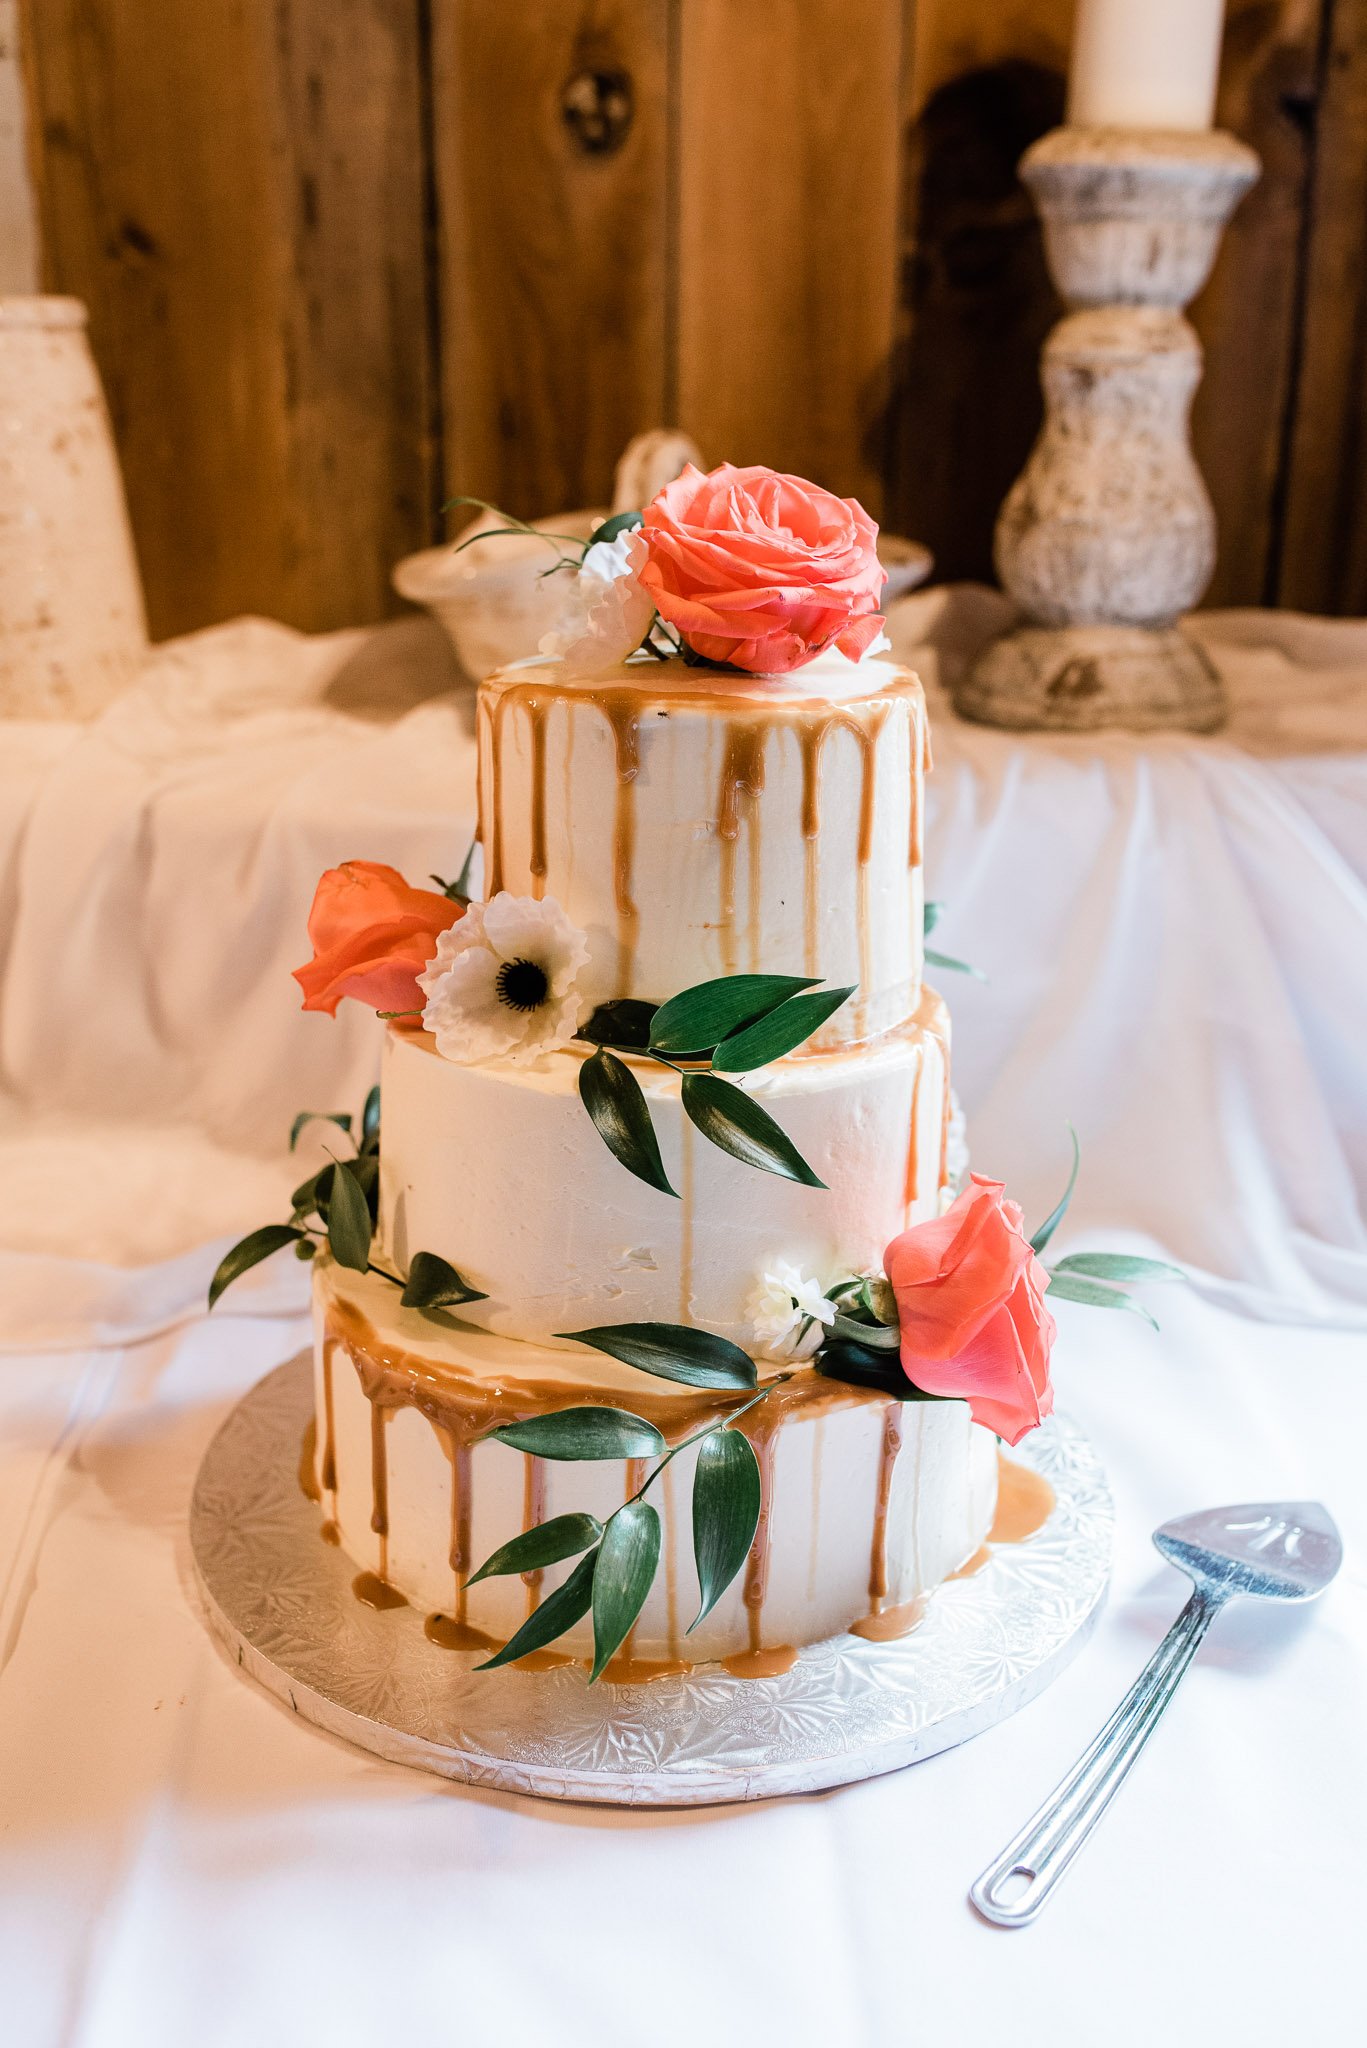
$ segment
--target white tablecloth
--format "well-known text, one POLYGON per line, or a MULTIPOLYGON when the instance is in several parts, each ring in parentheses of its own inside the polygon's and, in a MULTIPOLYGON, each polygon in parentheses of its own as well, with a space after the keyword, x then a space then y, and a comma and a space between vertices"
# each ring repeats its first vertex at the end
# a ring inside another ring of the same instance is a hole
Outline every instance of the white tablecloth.
POLYGON ((1161 1246, 1195 1269, 1196 1286, 1153 1297, 1164 1331, 1063 1305, 1056 1378, 1113 1469, 1121 1528, 1113 1600, 1093 1645, 1041 1702, 970 1746, 896 1777, 805 1802, 689 1815, 613 1815, 451 1790, 323 1739, 242 1681, 204 1634, 189 1584, 184 1515, 197 1457, 234 1396, 302 1342, 301 1269, 277 1261, 206 1322, 198 1303, 222 1237, 274 1213, 293 1173, 277 1142, 295 1107, 357 1103, 375 1065, 370 1021, 300 1017, 289 980, 316 871, 351 854, 449 873, 463 853, 472 815, 469 695, 423 624, 312 641, 249 621, 165 649, 142 684, 92 729, 8 726, 0 767, 0 1053, 7 1092, 0 1155, 0 2040, 24 2048, 424 2040, 693 2043, 701 2032, 797 2043, 1108 2043, 1359 2040, 1367 1631, 1360 1447, 1366 1423, 1367 629, 1246 613, 1192 622, 1234 687, 1236 718, 1219 740, 1016 739, 955 724, 937 682, 996 618, 988 593, 929 593, 898 608, 895 639, 919 650, 938 718, 930 881, 949 906, 936 941, 989 971, 987 987, 955 980, 956 1063, 978 1157, 1039 1214, 1062 1179, 1068 1115, 1083 1135, 1084 1173, 1065 1244, 1161 1246), (964 1888, 1100 1723, 1182 1597, 1146 1539, 1162 1516, 1212 1500, 1323 1497, 1350 1545, 1344 1575, 1317 1611, 1224 1617, 1141 1770, 1037 1929, 1013 1936, 977 1923, 964 1888))

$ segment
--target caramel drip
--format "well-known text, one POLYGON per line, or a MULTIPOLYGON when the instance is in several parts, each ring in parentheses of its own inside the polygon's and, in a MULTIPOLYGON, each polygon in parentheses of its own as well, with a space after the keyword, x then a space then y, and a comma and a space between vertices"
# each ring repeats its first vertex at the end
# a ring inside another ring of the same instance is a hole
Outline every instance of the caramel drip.
MULTIPOLYGON (((431 1642, 442 1648, 457 1651, 481 1651, 491 1653, 501 1647, 497 1639, 459 1618, 453 1618, 434 1612, 426 1617, 424 1623, 424 1635, 431 1642)), ((525 1660, 518 1660, 525 1666, 525 1660)))
MULTIPOLYGON (((604 1398, 601 1386, 590 1380, 578 1385, 564 1377, 548 1380, 482 1379, 383 1339, 356 1304, 335 1298, 326 1303, 326 1339, 346 1349, 368 1400, 388 1408, 413 1407, 435 1425, 453 1461, 479 1437, 507 1424, 604 1398)), ((629 1397, 633 1412, 652 1422, 671 1444, 714 1421, 720 1421, 752 1397, 747 1393, 690 1389, 666 1382, 646 1382, 629 1397)), ((799 1413, 804 1420, 845 1407, 865 1404, 878 1397, 805 1367, 775 1389, 754 1412, 754 1423, 768 1433, 799 1413)), ((453 1500, 453 1533, 458 1520, 453 1500)))
MULTIPOLYGON (((546 1475, 544 1461, 531 1454, 524 1454, 523 1532, 538 1527, 545 1519, 546 1497, 546 1475)), ((537 1567, 521 1575, 528 1590, 528 1615, 532 1613, 537 1605, 545 1574, 544 1567, 537 1567)))
POLYGON ((755 1534, 746 1563, 743 1598, 748 1617, 749 1651, 754 1656, 762 1650, 762 1612, 768 1581, 775 1453, 779 1417, 770 1413, 775 1397, 771 1396, 762 1406, 753 1411, 749 1435, 758 1460, 761 1486, 760 1509, 755 1534))
POLYGON ((633 891, 636 826, 635 783, 640 770, 639 719, 643 705, 640 693, 633 690, 607 690, 593 693, 593 698, 607 719, 613 733, 616 770, 616 793, 613 848, 614 895, 618 926, 619 994, 629 996, 633 989, 639 917, 633 891))
POLYGON ((625 1645, 605 1666, 602 1676, 607 1682, 622 1685, 649 1683, 660 1679, 686 1674, 695 1668, 685 1659, 673 1657, 662 1659, 639 1659, 630 1654, 629 1647, 625 1645))
MULTIPOLYGON (((486 744, 490 743, 490 714, 484 692, 479 692, 476 698, 476 814, 475 837, 482 846, 486 847, 490 844, 485 798, 485 760, 486 744)), ((486 895, 493 893, 488 887, 486 878, 486 895)))
POLYGON ((694 1128, 687 1116, 680 1117, 680 1233, 679 1322, 688 1326, 692 1321, 691 1301, 694 1246, 694 1128))
POLYGON ((917 1439, 913 1473, 911 1537, 912 1565, 915 1583, 920 1587, 923 1579, 923 1566, 920 1540, 921 1484, 926 1424, 924 1410, 917 1418, 917 1439))
POLYGON ((485 831, 483 825, 483 788, 479 792, 482 842, 486 850, 487 860, 484 893, 487 901, 503 888, 504 850, 501 755, 504 721, 512 693, 497 700, 487 719, 489 771, 488 777, 492 816, 492 830, 485 831))
POLYGON ((751 855, 751 902, 752 952, 754 945, 756 871, 758 862, 759 826, 756 803, 765 786, 765 750, 770 722, 761 718, 730 721, 727 726, 716 821, 721 868, 719 918, 724 975, 736 972, 736 929, 735 872, 742 813, 748 818, 751 855))
POLYGON ((964 1563, 948 1576, 950 1580, 958 1580, 976 1576, 990 1561, 992 1549, 985 1543, 974 1551, 964 1563))
POLYGON ((923 790, 919 801, 914 764, 919 741, 923 776, 931 767, 928 723, 921 708, 913 709, 911 727, 909 733, 909 750, 912 766, 909 778, 909 796, 910 818, 908 864, 910 868, 921 867, 923 860, 923 790))
POLYGON ((324 1398, 324 1439, 320 1475, 320 1488, 330 1496, 333 1514, 335 1519, 337 1485, 335 1415, 333 1384, 333 1371, 335 1344, 324 1337, 321 1366, 324 1398))
POLYGON ((544 895, 547 870, 546 839, 546 725, 549 706, 541 697, 528 697, 526 701, 530 731, 532 784, 530 832, 530 867, 533 897, 539 901, 544 895))
POLYGON ((1048 1481, 1038 1472, 998 1453, 998 1493, 996 1511, 987 1539, 990 1546, 1022 1542, 1035 1533, 1047 1522, 1055 1504, 1055 1495, 1048 1481))
POLYGON ((371 1528, 383 1541, 387 1539, 389 1527, 388 1502, 388 1470, 386 1428, 390 1411, 372 1403, 370 1415, 372 1468, 372 1505, 371 1528))
POLYGON ((869 1596, 876 1612, 880 1612, 888 1590, 887 1529, 894 1473, 903 1438, 902 1403, 894 1398, 886 1404, 883 1418, 878 1478, 876 1492, 870 1563, 869 1596))
POLYGON ((462 1625, 466 1620, 467 1582, 471 1565, 471 1525, 473 1498, 472 1475, 472 1449, 468 1442, 453 1440, 451 1445, 452 1481, 450 1565, 455 1579, 455 1619, 462 1625))
POLYGON ((804 723, 799 730, 803 780, 802 795, 802 830, 804 843, 804 973, 815 978, 819 973, 818 954, 820 866, 819 859, 821 750, 825 727, 816 721, 804 723))
POLYGON ((328 1518, 323 1521, 320 1527, 320 1534, 324 1542, 334 1547, 340 1546, 341 1539, 339 1527, 334 1519, 328 1518))
POLYGON ((298 1481, 301 1492, 310 1500, 316 1502, 321 1501, 321 1489, 318 1483, 316 1466, 317 1428, 316 1414, 309 1418, 302 1436, 298 1467, 298 1481))
POLYGON ((952 1110, 951 1083, 949 1066, 947 1056, 944 1065, 941 1117, 940 1148, 938 1187, 942 1192, 948 1185, 948 1150, 952 1110))
POLYGON ((919 1101, 925 1053, 919 1048, 911 1076, 911 1097, 904 1194, 905 1222, 910 1225, 918 1193, 919 1173, 919 1101))
POLYGON ((898 1465, 898 1453, 902 1448, 902 1402, 890 1400, 883 1412, 883 1438, 877 1462, 877 1490, 873 1496, 873 1545, 869 1551, 869 1597, 877 1613, 887 1598, 887 1510, 892 1503, 892 1476, 898 1465))
POLYGON ((404 1607, 409 1604, 405 1596, 381 1575, 367 1571, 360 1574, 352 1580, 352 1593, 359 1602, 378 1611, 383 1611, 404 1607))
POLYGON ((720 1660, 721 1668, 737 1678, 752 1680, 781 1676, 793 1667, 798 1658, 799 1650, 790 1646, 777 1646, 769 1648, 755 1648, 728 1656, 720 1660))
POLYGON ((892 1607, 887 1607, 851 1623, 849 1633, 866 1640, 880 1643, 898 1640, 912 1632, 924 1617, 928 1604, 928 1596, 923 1594, 910 1602, 892 1607))

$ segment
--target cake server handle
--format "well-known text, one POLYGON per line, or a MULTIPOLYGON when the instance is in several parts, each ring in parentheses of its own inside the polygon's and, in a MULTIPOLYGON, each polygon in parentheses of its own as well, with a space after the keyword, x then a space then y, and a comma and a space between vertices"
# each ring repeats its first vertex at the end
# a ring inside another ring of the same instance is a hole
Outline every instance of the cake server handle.
POLYGON ((1158 1723, 1206 1631, 1225 1600, 1210 1590, 1198 1586, 1128 1694, 1069 1774, 969 1890, 972 1903, 985 1918, 1005 1928, 1031 1924, 1131 1770, 1158 1723))

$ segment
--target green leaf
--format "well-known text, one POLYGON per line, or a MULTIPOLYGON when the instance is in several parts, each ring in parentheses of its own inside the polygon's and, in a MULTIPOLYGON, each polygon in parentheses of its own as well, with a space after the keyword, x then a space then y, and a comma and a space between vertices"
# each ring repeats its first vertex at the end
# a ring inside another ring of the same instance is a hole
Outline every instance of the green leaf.
POLYGON ((547 1644, 570 1628, 588 1612, 593 1598, 594 1567, 598 1552, 596 1548, 586 1555, 562 1584, 546 1597, 499 1652, 475 1668, 482 1670, 499 1668, 547 1644))
POLYGON ((306 1126, 312 1121, 328 1121, 338 1126, 350 1137, 352 1122, 350 1114, 342 1113, 305 1111, 296 1115, 291 1126, 289 1141, 289 1149, 292 1153, 296 1148, 299 1137, 306 1126))
POLYGON ((622 998, 599 1004, 576 1035, 580 1039, 596 1045, 608 1045, 621 1050, 644 1050, 649 1046, 651 1025, 658 1006, 645 1000, 622 998))
POLYGON ((594 529, 589 539, 589 546, 614 540, 621 534, 641 527, 643 523, 642 514, 635 510, 628 510, 610 516, 594 529))
POLYGON ((831 1326, 832 1336, 848 1339, 873 1350, 896 1351, 900 1349, 900 1334, 898 1329, 885 1325, 880 1322, 868 1323, 837 1313, 831 1326))
POLYGON ((378 1139, 380 1130, 381 1108, 381 1091, 379 1085, 374 1085, 368 1092, 364 1106, 362 1121, 362 1136, 363 1144, 368 1144, 378 1139))
POLYGON ((598 1540, 602 1533, 602 1525, 589 1513, 569 1513, 555 1518, 520 1534, 496 1550, 470 1578, 467 1584, 472 1586, 489 1577, 527 1572, 540 1569, 579 1553, 598 1540))
POLYGON ((983 983, 987 983, 988 977, 981 969, 969 963, 926 947, 923 957, 926 964, 950 971, 963 973, 983 983))
POLYGON ((1100 1252, 1072 1254, 1064 1258, 1052 1269, 1053 1273, 1073 1273, 1096 1279, 1116 1282, 1131 1281, 1184 1281, 1188 1277, 1182 1268, 1169 1263, 1128 1254, 1100 1252))
POLYGON ((814 1188, 824 1188, 825 1184, 802 1158, 787 1135, 760 1104, 731 1083, 711 1074, 684 1074, 681 1085, 683 1107, 695 1126, 717 1147, 746 1164, 814 1188))
POLYGON ((294 1190, 291 1199, 292 1210, 298 1215, 306 1216, 315 1212, 325 1221, 331 1192, 332 1178, 336 1170, 335 1163, 330 1160, 325 1166, 294 1190))
POLYGON ((372 1236, 372 1221, 366 1195, 350 1164, 337 1161, 328 1208, 327 1231, 329 1247, 338 1264, 362 1273, 367 1270, 372 1236))
POLYGON ((244 1272, 286 1246, 303 1238, 305 1233, 294 1226, 285 1224, 270 1224, 257 1229, 231 1247, 220 1262, 211 1280, 208 1295, 208 1306, 211 1310, 225 1289, 244 1272))
POLYGON ((935 928, 943 913, 944 905, 938 901, 928 899, 924 902, 923 911, 923 935, 928 938, 935 928))
POLYGON ((739 1430, 722 1428, 704 1439, 698 1453, 692 1500, 694 1552, 702 1605, 688 1633, 706 1617, 743 1566, 754 1539, 761 1508, 761 1482, 758 1462, 748 1438, 739 1430))
POLYGON ((471 1287, 447 1261, 435 1254, 419 1250, 411 1259, 407 1279, 401 1297, 401 1306, 423 1309, 446 1308, 488 1298, 486 1294, 471 1287))
POLYGON ((758 1383, 754 1361, 736 1344, 710 1332, 688 1326, 649 1322, 598 1327, 558 1334, 587 1345, 651 1375, 699 1388, 718 1390, 753 1390, 758 1383))
POLYGON ((1076 1183, 1080 1162, 1080 1148, 1077 1134, 1070 1122, 1067 1126, 1073 1149, 1073 1164, 1062 1199, 1030 1240, 1032 1250, 1038 1255, 1042 1254, 1067 1211, 1076 1183))
POLYGON ((650 1422, 615 1407, 588 1405, 563 1409, 509 1424, 490 1432, 488 1439, 536 1456, 561 1461, 583 1461, 658 1456, 666 1449, 665 1439, 650 1422))
POLYGON ((725 1038, 744 1029, 799 992, 817 986, 814 978, 745 974, 709 980, 679 994, 658 1008, 652 1027, 651 1044, 656 1051, 681 1053, 710 1051, 725 1038))
POLYGON ((1158 1324, 1149 1311, 1129 1294, 1078 1274, 1055 1270, 1050 1275, 1048 1292, 1050 1296, 1097 1308, 1129 1311, 1140 1315, 1157 1330, 1158 1324))
POLYGON ((839 1338, 828 1340, 813 1360, 817 1370, 825 1376, 880 1392, 889 1397, 906 1402, 928 1401, 953 1397, 932 1395, 908 1381, 896 1357, 855 1342, 839 1338))
POLYGON ((616 1158, 637 1177, 663 1194, 676 1195, 666 1175, 646 1098, 631 1070, 602 1046, 581 1064, 578 1081, 580 1097, 600 1135, 616 1158))
POLYGON ((714 1051, 713 1068, 724 1072, 745 1072, 762 1067, 787 1054, 811 1036, 855 991, 852 986, 827 990, 816 990, 790 999, 753 1024, 727 1037, 714 1051))
POLYGON ((657 1512, 649 1503, 637 1501, 625 1504, 608 1522, 596 1553, 592 1592, 595 1655, 589 1683, 596 1681, 631 1629, 653 1584, 661 1547, 661 1523, 657 1512))

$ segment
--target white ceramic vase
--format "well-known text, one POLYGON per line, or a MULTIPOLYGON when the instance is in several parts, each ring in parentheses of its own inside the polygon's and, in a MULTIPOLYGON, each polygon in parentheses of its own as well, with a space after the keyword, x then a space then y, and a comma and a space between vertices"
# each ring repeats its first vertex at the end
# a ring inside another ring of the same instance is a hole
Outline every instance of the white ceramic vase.
POLYGON ((0 716, 86 720, 98 714, 138 670, 147 645, 143 601, 122 483, 101 386, 87 342, 85 307, 74 298, 0 296, 0 716))

